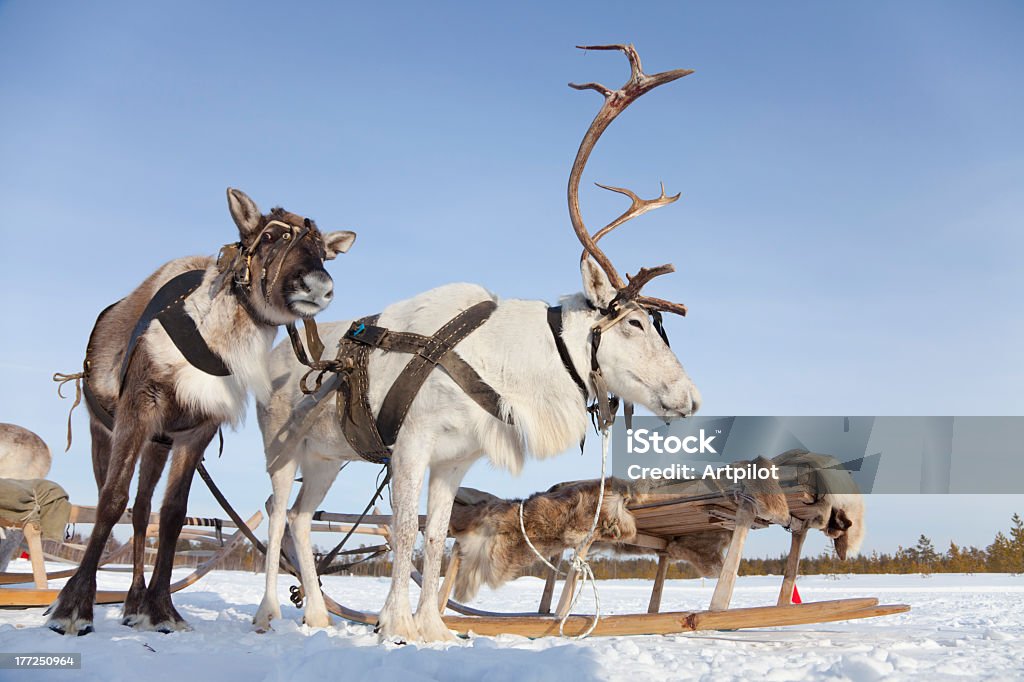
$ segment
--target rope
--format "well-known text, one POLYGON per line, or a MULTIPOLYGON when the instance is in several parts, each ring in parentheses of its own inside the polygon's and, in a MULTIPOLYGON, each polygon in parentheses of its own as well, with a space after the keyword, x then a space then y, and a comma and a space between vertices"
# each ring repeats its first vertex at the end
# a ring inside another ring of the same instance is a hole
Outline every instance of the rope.
POLYGON ((348 540, 355 532, 364 519, 369 513, 386 486, 388 485, 392 477, 392 470, 389 462, 384 464, 381 472, 384 476, 383 480, 380 484, 361 514, 339 543, 326 555, 317 563, 316 569, 318 574, 322 574, 341 551, 348 540))
POLYGON ((82 391, 81 382, 85 376, 86 372, 82 372, 72 374, 54 373, 52 380, 58 383, 57 392, 60 398, 65 398, 62 392, 64 385, 69 382, 74 382, 76 392, 74 403, 69 411, 67 425, 67 444, 65 452, 69 451, 72 443, 72 415, 76 407, 80 404, 82 397, 82 391))
MULTIPOLYGON (((583 552, 589 549, 596 533, 604 498, 609 437, 609 431, 606 429, 601 432, 602 438, 602 460, 599 497, 589 533, 575 549, 570 564, 580 577, 580 582, 565 614, 559 621, 559 635, 564 636, 564 628, 588 581, 591 585, 595 601, 595 613, 594 618, 587 630, 571 639, 581 640, 589 636, 595 629, 601 617, 600 597, 593 571, 583 552)), ((526 531, 524 520, 524 500, 519 503, 519 521, 521 533, 527 544, 537 557, 558 576, 561 572, 544 557, 533 544, 526 531)))

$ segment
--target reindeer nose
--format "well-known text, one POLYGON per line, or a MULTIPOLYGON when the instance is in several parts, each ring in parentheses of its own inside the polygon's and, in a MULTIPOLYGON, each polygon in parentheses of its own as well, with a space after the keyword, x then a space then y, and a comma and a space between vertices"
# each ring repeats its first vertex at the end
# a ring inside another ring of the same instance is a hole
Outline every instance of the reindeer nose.
POLYGON ((323 308, 329 304, 333 297, 333 291, 334 287, 332 278, 324 271, 320 270, 307 273, 301 278, 308 292, 309 301, 318 305, 323 308))

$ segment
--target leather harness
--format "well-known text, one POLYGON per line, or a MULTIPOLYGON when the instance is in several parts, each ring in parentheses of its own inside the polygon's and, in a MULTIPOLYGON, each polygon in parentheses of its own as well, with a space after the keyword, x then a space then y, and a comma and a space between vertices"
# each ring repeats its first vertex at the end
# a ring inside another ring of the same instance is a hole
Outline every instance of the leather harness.
MULTIPOLYGON (((184 302, 201 284, 205 275, 205 270, 191 270, 174 277, 161 287, 147 305, 136 324, 127 345, 119 374, 119 395, 124 392, 125 380, 139 340, 154 320, 159 321, 173 343, 192 366, 214 376, 229 376, 231 372, 220 357, 210 348, 200 333, 194 321, 184 309, 184 302)), ((104 309, 98 316, 89 339, 82 373, 65 380, 65 375, 55 375, 55 379, 62 377, 61 381, 82 379, 80 392, 84 397, 91 413, 111 432, 114 427, 114 415, 103 406, 91 388, 88 381, 95 333, 105 315, 122 301, 118 301, 104 309)), ((151 439, 155 443, 170 447, 173 439, 165 434, 158 434, 151 439)), ((80 402, 77 396, 72 411, 80 402)), ((68 444, 70 448, 70 413, 68 444)))
POLYGON ((294 326, 287 327, 298 359, 311 368, 300 384, 305 394, 317 392, 327 371, 337 373, 341 380, 336 392, 337 413, 348 444, 365 460, 379 464, 387 464, 406 415, 421 387, 435 367, 441 367, 456 384, 483 409, 496 418, 505 421, 500 412, 500 397, 454 349, 458 344, 486 321, 498 306, 493 300, 485 300, 462 311, 430 336, 388 329, 377 325, 379 314, 365 317, 353 322, 339 342, 335 361, 321 361, 315 349, 321 347, 313 325, 306 321, 307 341, 314 352, 312 361, 305 352, 294 326), (378 415, 374 417, 368 398, 369 379, 368 362, 370 353, 376 349, 413 355, 386 394, 378 415), (308 375, 319 372, 313 388, 307 385, 308 375))
MULTIPOLYGON (((336 389, 336 409, 347 443, 366 461, 388 465, 397 438, 408 411, 418 392, 434 368, 440 366, 461 389, 482 408, 497 419, 511 423, 500 411, 500 395, 454 350, 459 343, 487 320, 498 305, 493 300, 485 300, 462 311, 430 336, 378 326, 379 314, 364 317, 352 323, 339 342, 336 359, 327 361, 320 359, 324 348, 313 320, 304 321, 308 354, 294 324, 286 326, 296 358, 310 369, 299 382, 303 394, 311 395, 318 392, 328 371, 337 375, 340 380, 336 389), (368 397, 369 382, 368 359, 374 349, 412 354, 411 358, 389 389, 375 419, 368 397), (313 387, 307 385, 310 375, 315 375, 313 387)), ((547 309, 547 323, 564 367, 579 389, 585 406, 590 391, 572 361, 562 336, 562 306, 547 309)), ((596 401, 586 408, 600 429, 615 415, 619 401, 616 396, 599 395, 596 401)), ((603 386, 596 355, 600 340, 600 329, 594 328, 591 343, 591 377, 603 386)), ((667 341, 659 314, 654 312, 654 324, 660 335, 667 341)))
POLYGON ((162 286, 148 303, 135 326, 126 349, 119 376, 120 392, 124 391, 125 379, 139 339, 146 331, 154 319, 159 322, 179 351, 192 366, 212 376, 229 376, 231 372, 220 357, 211 350, 199 331, 194 321, 185 311, 184 302, 201 284, 205 275, 205 270, 191 270, 174 277, 162 286))
MULTIPOLYGON (((158 321, 188 363, 211 376, 229 376, 231 372, 224 362, 208 345, 184 307, 184 302, 203 282, 206 270, 198 269, 182 273, 165 283, 149 301, 130 335, 119 373, 119 397, 125 389, 125 379, 138 342, 154 320, 158 321)), ((256 321, 267 324, 252 307, 246 296, 254 282, 252 260, 257 250, 264 248, 268 250, 259 280, 263 295, 269 302, 271 292, 280 277, 285 259, 290 251, 305 238, 313 239, 322 261, 327 256, 322 237, 309 220, 305 218, 301 227, 273 219, 268 221, 249 244, 238 242, 225 245, 219 252, 215 267, 221 272, 212 285, 215 292, 228 284, 238 290, 238 301, 256 321), (283 228, 279 238, 264 239, 273 228, 283 228)), ((71 415, 84 396, 91 413, 111 432, 114 427, 114 415, 104 408, 90 387, 88 380, 96 330, 104 316, 124 299, 102 310, 90 335, 82 372, 74 374, 55 373, 53 379, 59 383, 58 394, 63 397, 60 388, 69 381, 75 381, 76 398, 69 412, 67 450, 71 444, 71 415)), ((172 438, 160 433, 152 441, 170 447, 172 438)))

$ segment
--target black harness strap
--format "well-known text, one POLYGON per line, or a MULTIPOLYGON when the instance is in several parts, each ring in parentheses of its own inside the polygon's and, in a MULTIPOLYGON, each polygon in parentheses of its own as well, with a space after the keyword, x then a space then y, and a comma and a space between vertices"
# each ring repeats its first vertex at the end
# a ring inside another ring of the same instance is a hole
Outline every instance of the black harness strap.
MULTIPOLYGON (((189 363, 198 369, 214 376, 227 376, 231 373, 220 357, 209 348, 199 331, 194 321, 184 310, 184 300, 199 287, 205 276, 205 270, 192 270, 172 278, 159 289, 147 305, 134 328, 125 351, 119 376, 120 389, 119 395, 123 393, 125 386, 125 378, 139 340, 154 319, 159 321, 175 345, 189 363)), ((106 314, 125 299, 121 300, 104 309, 97 318, 89 339, 82 373, 69 376, 67 380, 81 380, 81 393, 92 415, 112 433, 114 426, 114 416, 101 402, 88 382, 96 331, 106 314)), ((152 438, 152 442, 170 448, 173 442, 167 434, 158 434, 152 438)), ((71 442, 70 415, 69 413, 68 436, 68 448, 71 442)))
POLYGON ((585 403, 588 397, 588 388, 572 362, 571 357, 562 337, 563 326, 562 311, 562 306, 548 307, 547 314, 547 322, 555 342, 557 350, 565 368, 573 380, 579 388, 585 403))
POLYGON ((231 372, 220 357, 209 348, 193 320, 184 309, 184 300, 200 286, 205 275, 205 270, 192 270, 176 276, 163 285, 148 303, 131 334, 125 353, 119 377, 122 393, 125 386, 125 378, 139 340, 154 319, 158 320, 174 344, 190 364, 208 374, 215 376, 229 376, 231 372))

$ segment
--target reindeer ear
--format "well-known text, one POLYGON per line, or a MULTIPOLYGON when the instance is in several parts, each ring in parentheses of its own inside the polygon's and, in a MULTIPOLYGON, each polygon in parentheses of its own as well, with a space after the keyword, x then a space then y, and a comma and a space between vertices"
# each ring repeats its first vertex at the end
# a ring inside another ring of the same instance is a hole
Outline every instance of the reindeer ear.
POLYGON ((242 190, 227 188, 227 195, 230 213, 239 230, 240 236, 243 242, 248 242, 251 237, 255 235, 260 226, 261 214, 257 206, 242 190))
POLYGON ((345 253, 350 249, 356 238, 356 233, 349 231, 335 231, 324 235, 324 240, 326 251, 326 255, 325 260, 331 260, 341 253, 345 253))
POLYGON ((606 274, 596 262, 588 256, 581 264, 581 271, 583 282, 584 294, 592 305, 597 308, 607 308, 617 292, 611 284, 606 274))

